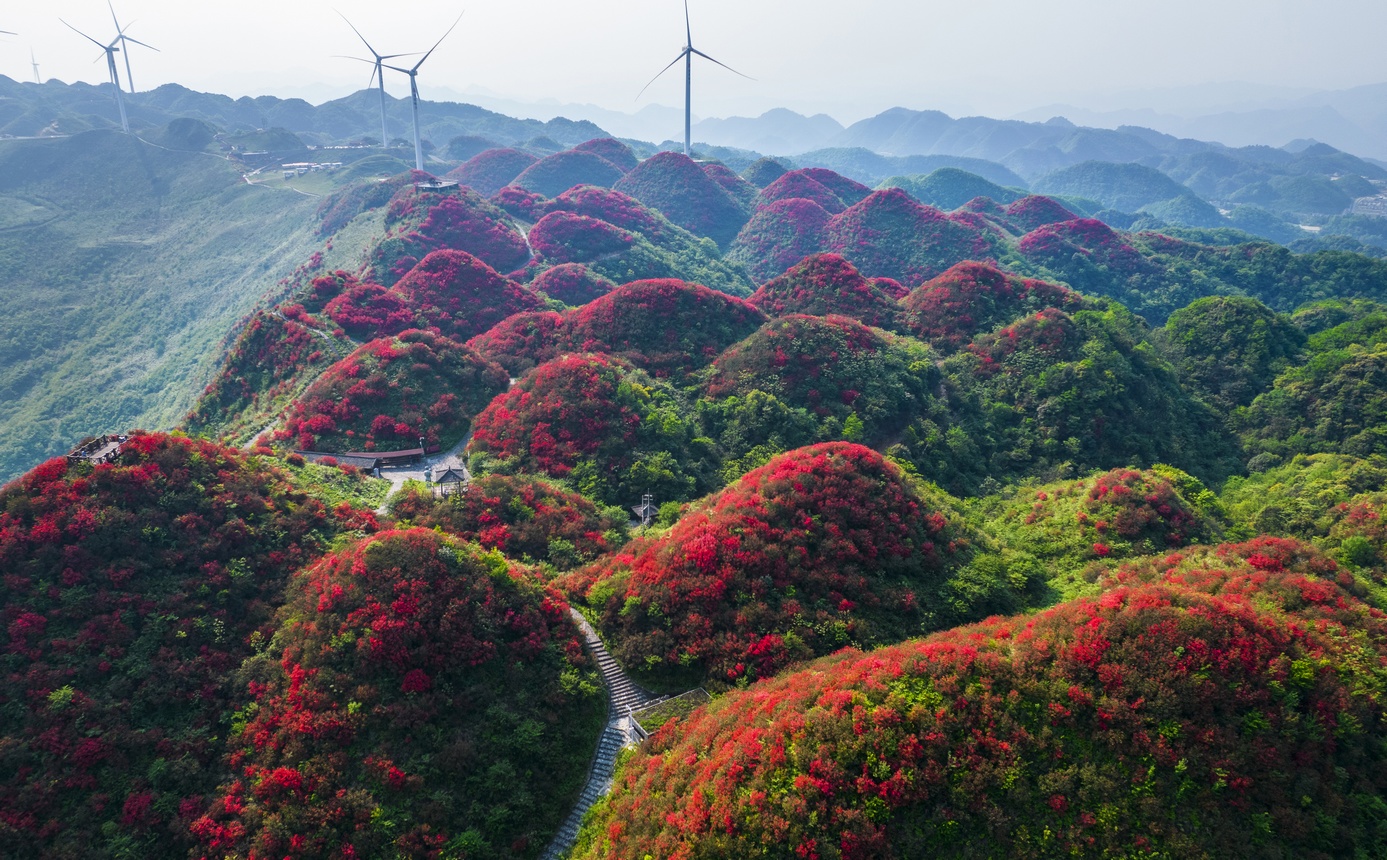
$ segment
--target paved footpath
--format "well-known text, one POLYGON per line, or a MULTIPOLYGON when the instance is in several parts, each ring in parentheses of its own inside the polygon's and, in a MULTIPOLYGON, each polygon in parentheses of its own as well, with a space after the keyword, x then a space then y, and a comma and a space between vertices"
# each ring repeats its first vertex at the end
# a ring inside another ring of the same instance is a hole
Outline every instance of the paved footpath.
POLYGON ((631 708, 638 707, 655 697, 636 685, 609 653, 594 629, 578 611, 569 609, 582 634, 586 647, 596 662, 609 695, 608 723, 601 736, 596 755, 590 767, 587 783, 577 802, 542 856, 543 860, 558 860, 566 855, 573 845, 584 817, 593 804, 610 790, 617 756, 624 747, 637 741, 628 715, 631 708))

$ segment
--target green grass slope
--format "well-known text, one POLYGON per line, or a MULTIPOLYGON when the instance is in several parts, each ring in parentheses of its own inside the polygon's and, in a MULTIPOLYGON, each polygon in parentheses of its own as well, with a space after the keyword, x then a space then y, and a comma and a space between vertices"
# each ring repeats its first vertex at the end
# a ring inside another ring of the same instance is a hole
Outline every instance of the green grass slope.
POLYGON ((0 319, 0 482, 9 479, 89 433, 132 427, 166 428, 183 416, 210 375, 219 354, 218 343, 266 290, 310 255, 320 241, 314 234, 316 200, 305 195, 248 186, 231 163, 206 154, 163 150, 110 132, 93 132, 62 140, 0 142, 0 301, 7 311, 0 319))

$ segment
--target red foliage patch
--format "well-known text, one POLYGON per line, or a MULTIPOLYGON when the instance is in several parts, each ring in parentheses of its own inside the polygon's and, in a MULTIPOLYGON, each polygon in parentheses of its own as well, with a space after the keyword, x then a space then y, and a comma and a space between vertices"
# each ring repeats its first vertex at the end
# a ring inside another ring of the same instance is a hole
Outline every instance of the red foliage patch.
POLYGON ((745 265, 755 281, 763 282, 780 274, 809 255, 823 250, 825 230, 832 216, 819 204, 801 197, 779 201, 757 209, 738 235, 729 253, 730 258, 745 265))
POLYGON ((764 206, 777 201, 797 198, 813 201, 832 214, 841 213, 847 206, 834 192, 809 176, 803 170, 795 170, 783 175, 761 191, 757 199, 758 206, 764 206))
POLYGON ((430 253, 393 287, 417 310, 423 320, 449 337, 465 339, 485 331, 513 313, 542 308, 542 300, 523 287, 501 276, 483 261, 463 251, 446 250, 430 253))
POLYGON ((1020 228, 1022 232, 1028 232, 1049 224, 1054 224, 1074 220, 1077 216, 1052 198, 1038 195, 1028 195, 1008 204, 1001 213, 1006 220, 1020 228))
POLYGON ((563 316, 553 311, 535 311, 512 315, 484 333, 474 337, 467 342, 467 346, 489 360, 497 363, 513 376, 518 377, 537 365, 556 357, 567 342, 563 316))
POLYGON ((923 623, 950 575, 969 554, 969 539, 963 527, 881 456, 864 447, 840 442, 803 448, 779 456, 703 502, 660 538, 636 541, 627 550, 559 581, 571 595, 586 598, 601 615, 601 624, 625 666, 645 666, 660 676, 726 686, 744 677, 765 679, 795 660, 830 652, 849 642, 887 642, 923 623))
POLYGON ((274 438, 306 450, 347 451, 397 450, 418 447, 421 436, 430 446, 462 438, 473 415, 508 385, 507 373, 462 344, 429 332, 410 330, 397 337, 373 340, 327 370, 293 405, 274 438))
POLYGON ((572 349, 618 355, 658 376, 686 372, 708 364, 727 347, 752 333, 766 318, 761 311, 744 300, 694 284, 671 279, 633 281, 571 312, 568 335, 572 349))
POLYGON ((943 352, 953 352, 964 346, 976 335, 987 332, 1024 314, 1037 312, 1046 308, 1056 308, 1071 312, 1083 307, 1083 297, 1064 287, 1037 280, 1016 278, 984 263, 969 261, 957 265, 913 291, 901 304, 905 309, 905 326, 943 352))
POLYGON ((1387 658, 1387 619, 1329 581, 1302 572, 1266 573, 1242 561, 1239 547, 1224 557, 1174 557, 1131 570, 1129 584, 1031 616, 993 620, 865 654, 849 652, 722 698, 658 734, 625 765, 608 806, 589 826, 594 848, 578 857, 626 858, 714 849, 721 856, 747 856, 768 843, 811 857, 828 845, 841 858, 906 858, 916 844, 942 856, 1238 856, 1259 853, 1258 845, 1305 856, 1361 844, 1375 813, 1354 798, 1380 796, 1387 788, 1382 751, 1384 686, 1378 669, 1387 658))
POLYGON ((837 254, 814 254, 802 260, 783 274, 762 286, 748 301, 774 317, 794 313, 822 316, 836 314, 851 317, 869 325, 881 328, 895 328, 900 306, 872 282, 862 276, 850 262, 837 254))
POLYGON ((292 489, 280 472, 232 448, 159 434, 136 434, 126 443, 117 463, 92 467, 53 459, 0 490, 0 792, 0 853, 15 857, 113 855, 132 846, 148 847, 147 856, 171 856, 191 849, 186 822, 224 773, 219 735, 227 715, 236 709, 232 679, 238 667, 270 633, 274 609, 291 572, 316 557, 338 530, 322 504, 292 489))
POLYGON ((580 306, 603 296, 615 289, 615 284, 578 263, 565 263, 547 269, 539 274, 530 284, 531 289, 563 302, 571 306, 580 306))
POLYGON ((559 210, 546 215, 530 230, 529 239, 534 251, 552 263, 591 262, 609 255, 617 254, 629 248, 635 240, 632 235, 602 220, 559 210))

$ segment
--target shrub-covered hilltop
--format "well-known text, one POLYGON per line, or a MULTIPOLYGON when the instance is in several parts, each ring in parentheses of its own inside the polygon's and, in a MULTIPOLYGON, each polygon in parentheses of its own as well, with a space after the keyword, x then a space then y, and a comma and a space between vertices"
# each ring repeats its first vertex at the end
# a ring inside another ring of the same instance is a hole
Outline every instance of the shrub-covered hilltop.
MULTIPOLYGON (((605 777, 603 685, 570 610, 580 613, 633 680, 661 695, 703 688, 711 703, 664 703, 648 740, 619 760, 611 794, 587 817, 574 858, 1379 857, 1387 850, 1387 261, 1341 249, 1301 253, 1233 230, 1268 218, 1214 209, 1152 169, 1062 171, 1035 185, 996 165, 975 177, 964 161, 869 187, 821 166, 831 162, 864 179, 855 150, 822 150, 802 165, 719 150, 726 163, 615 141, 469 136, 433 153, 469 159, 448 174, 459 186, 344 171, 321 202, 317 252, 235 330, 180 434, 135 433, 112 463, 52 460, 0 489, 0 856, 51 858, 540 858, 605 777), (374 476, 315 456, 416 449, 429 457, 374 476), (1183 211, 1202 226, 1165 227, 1183 211)), ((1204 187, 1212 161, 1188 179, 1204 187)))
POLYGON ((1333 563, 1291 542, 1267 541, 1184 553, 1124 567, 1100 596, 1060 605, 1036 615, 997 619, 866 653, 847 651, 715 701, 686 719, 671 721, 625 763, 612 795, 587 822, 575 856, 584 858, 756 856, 842 858, 1130 856, 1174 857, 1374 857, 1387 849, 1380 811, 1386 782, 1383 711, 1386 618, 1336 582, 1333 563))

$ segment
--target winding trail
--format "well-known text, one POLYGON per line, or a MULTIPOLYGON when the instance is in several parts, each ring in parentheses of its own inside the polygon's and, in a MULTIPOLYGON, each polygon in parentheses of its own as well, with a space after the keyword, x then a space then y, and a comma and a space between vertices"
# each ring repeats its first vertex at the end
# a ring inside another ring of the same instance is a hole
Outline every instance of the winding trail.
POLYGON ((587 782, 582 793, 557 833, 541 856, 542 860, 559 860, 571 850, 586 813, 596 801, 608 793, 613 781, 616 759, 621 750, 637 741, 629 716, 630 710, 656 698, 635 684, 606 649, 596 631, 577 610, 570 609, 570 613, 583 635, 585 646, 596 662, 609 695, 608 719, 589 770, 587 782))

